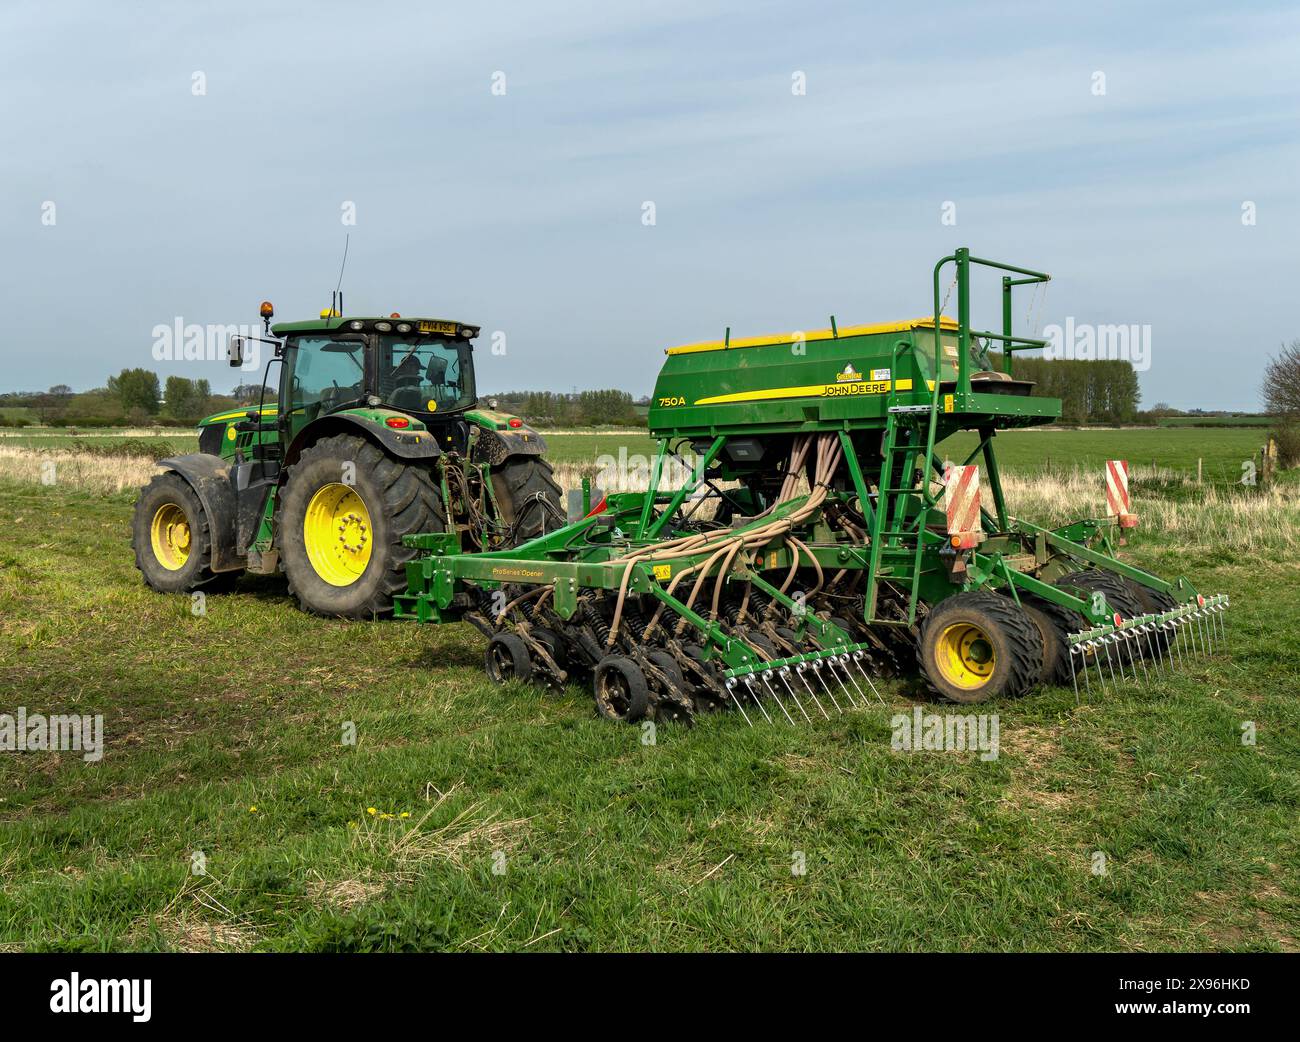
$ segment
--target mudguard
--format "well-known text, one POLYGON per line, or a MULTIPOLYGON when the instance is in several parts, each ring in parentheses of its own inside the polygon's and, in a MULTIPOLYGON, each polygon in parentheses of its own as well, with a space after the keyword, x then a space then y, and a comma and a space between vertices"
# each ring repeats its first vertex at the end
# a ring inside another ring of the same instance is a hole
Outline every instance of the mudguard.
POLYGON ((191 487, 200 500, 208 521, 211 550, 210 569, 215 572, 231 571, 244 568, 245 560, 237 544, 237 502, 231 479, 232 463, 222 457, 206 453, 197 453, 162 459, 158 465, 180 475, 191 487))
MULTIPOLYGON (((296 462, 304 448, 322 438, 338 434, 360 433, 374 441, 396 458, 411 460, 433 459, 443 454, 436 436, 427 430, 393 429, 378 421, 358 413, 334 413, 315 421, 302 430, 287 450, 284 465, 289 466, 296 462)), ((391 415, 403 415, 395 412, 391 415)))
POLYGON ((495 466, 500 464, 511 456, 530 455, 539 455, 545 453, 546 445, 544 438, 527 426, 513 429, 492 429, 481 426, 472 451, 472 460, 477 463, 485 463, 495 466))

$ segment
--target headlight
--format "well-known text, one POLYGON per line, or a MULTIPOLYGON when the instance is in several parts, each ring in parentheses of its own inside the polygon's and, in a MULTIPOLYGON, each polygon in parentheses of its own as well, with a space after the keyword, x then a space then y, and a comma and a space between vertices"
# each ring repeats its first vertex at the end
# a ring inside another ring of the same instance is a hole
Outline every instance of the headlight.
POLYGON ((403 322, 398 324, 396 328, 398 332, 405 333, 409 333, 411 330, 411 324, 403 322))
POLYGON ((382 332, 389 332, 392 328, 392 324, 388 322, 378 322, 374 325, 376 329, 382 332))
POLYGON ((363 322, 355 320, 350 323, 350 328, 353 330, 361 330, 363 327, 363 322))

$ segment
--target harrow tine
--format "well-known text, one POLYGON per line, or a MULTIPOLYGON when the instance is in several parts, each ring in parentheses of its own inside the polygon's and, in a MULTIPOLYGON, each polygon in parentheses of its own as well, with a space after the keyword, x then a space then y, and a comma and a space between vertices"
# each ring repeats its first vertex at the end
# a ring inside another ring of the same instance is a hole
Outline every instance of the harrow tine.
POLYGON ((1104 669, 1102 669, 1099 642, 1095 640, 1088 640, 1084 645, 1085 649, 1091 649, 1092 653, 1092 661, 1098 673, 1101 692, 1104 698, 1108 693, 1105 683, 1104 669))
POLYGON ((1221 635, 1224 643, 1225 649, 1228 647, 1228 642, 1226 626, 1226 603, 1220 603, 1216 609, 1219 621, 1221 635))
POLYGON ((1144 628, 1148 647, 1150 651, 1153 672, 1159 678, 1164 664, 1161 643, 1158 637, 1159 627, 1153 623, 1148 623, 1144 628))
POLYGON ((1205 609, 1205 624, 1212 650, 1217 650, 1218 635, 1214 623, 1214 616, 1211 608, 1205 609))
POLYGON ((1177 658, 1177 664, 1180 672, 1185 669, 1184 650, 1184 644, 1183 621, 1181 618, 1172 622, 1173 630, 1173 644, 1177 658))
MULTIPOLYGON (((785 708, 783 703, 769 681, 768 676, 769 671, 766 671, 759 676, 762 682, 785 713, 785 708)), ((800 712, 808 722, 812 722, 802 705, 796 697, 795 702, 800 712)), ((786 715, 792 724, 795 722, 786 711, 786 715)))
POLYGON ((812 675, 821 685, 823 689, 828 693, 833 693, 833 689, 830 687, 822 673, 822 664, 820 660, 812 660, 809 664, 809 669, 812 675))
MULTIPOLYGON (((783 666, 777 672, 778 678, 790 693, 798 701, 797 697, 792 686, 788 681, 788 677, 790 670, 788 666, 783 666)), ((818 708, 826 719, 830 719, 819 699, 813 694, 813 699, 818 708)))
POLYGON ((1118 692, 1119 686, 1119 682, 1116 675, 1114 661, 1111 652, 1111 646, 1114 642, 1113 634, 1101 637, 1101 641, 1106 651, 1107 664, 1110 670, 1112 682, 1118 692))
POLYGON ((727 679, 725 686, 726 691, 731 700, 737 707, 748 725, 752 727, 753 725, 741 702, 736 695, 735 691, 737 683, 734 677, 727 679))
POLYGON ((857 693, 863 705, 866 704, 865 694, 852 675, 848 667, 849 657, 846 653, 836 657, 836 661, 838 662, 843 673, 848 679, 857 693))
MULTIPOLYGON (((796 674, 809 692, 812 697, 816 698, 816 695, 805 674, 809 670, 805 663, 800 662, 796 667, 796 674)), ((834 693, 828 689, 827 693, 838 712, 843 713, 843 709, 835 698, 834 693)))
POLYGON ((772 718, 768 713, 761 700, 757 695, 754 688, 751 676, 745 676, 745 686, 749 691, 751 697, 768 723, 772 723, 772 718))
POLYGON ((1119 676, 1122 681, 1126 682, 1130 679, 1127 674, 1126 667, 1134 670, 1134 679, 1136 683, 1136 666, 1132 661, 1131 653, 1128 647, 1129 641, 1129 633, 1123 630, 1114 632, 1115 654, 1119 667, 1119 676))
MULTIPOLYGON (((1091 701, 1091 693, 1090 682, 1087 670, 1086 647, 1082 644, 1078 644, 1071 650, 1078 652, 1080 660, 1080 666, 1085 679, 1085 689, 1089 701, 1091 701)), ((1077 674, 1074 679, 1076 694, 1076 704, 1078 701, 1077 674)))
POLYGON ((1136 661, 1134 668, 1134 677, 1136 682, 1137 676, 1137 666, 1140 665, 1142 670, 1144 681, 1149 684, 1150 680, 1150 676, 1146 664, 1146 657, 1141 648, 1141 638, 1139 630, 1133 630, 1128 638, 1135 647, 1132 649, 1131 654, 1136 661))
POLYGON ((1160 626, 1148 621, 1147 628, 1147 647, 1151 648, 1151 667, 1157 678, 1165 671, 1165 645, 1160 638, 1160 626))
POLYGON ((1068 648, 1068 657, 1072 682, 1076 698, 1076 704, 1079 704, 1079 691, 1077 681, 1077 676, 1075 670, 1074 660, 1077 649, 1077 645, 1070 645, 1068 648))
POLYGON ((863 651, 858 651, 852 656, 852 660, 857 667, 872 690, 874 695, 882 705, 886 704, 883 698, 862 665, 861 660, 864 656, 863 651))
POLYGON ((831 655, 826 661, 828 672, 836 681, 840 686, 847 698, 855 707, 861 704, 854 696, 836 671, 837 657, 831 655))

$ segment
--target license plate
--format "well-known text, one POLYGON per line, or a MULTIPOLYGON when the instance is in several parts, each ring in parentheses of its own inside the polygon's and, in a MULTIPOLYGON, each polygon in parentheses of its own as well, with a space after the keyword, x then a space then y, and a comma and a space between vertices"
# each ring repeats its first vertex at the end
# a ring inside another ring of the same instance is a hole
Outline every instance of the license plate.
POLYGON ((418 322, 418 331, 424 333, 430 333, 451 335, 455 335, 457 328, 455 322, 423 321, 418 322))

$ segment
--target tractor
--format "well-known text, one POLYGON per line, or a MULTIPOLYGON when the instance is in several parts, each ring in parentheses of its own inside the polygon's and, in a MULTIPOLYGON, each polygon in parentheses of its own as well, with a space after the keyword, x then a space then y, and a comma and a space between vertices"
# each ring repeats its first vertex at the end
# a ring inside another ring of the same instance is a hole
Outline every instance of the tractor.
POLYGON ((243 366, 257 342, 274 348, 263 378, 263 399, 256 408, 211 415, 199 423, 199 452, 159 461, 164 470, 138 496, 133 521, 134 560, 148 586, 165 593, 187 592, 224 587, 240 574, 285 572, 290 592, 305 611, 363 620, 392 613, 394 595, 406 589, 406 566, 417 554, 404 540, 415 534, 446 533, 467 553, 518 547, 564 524, 561 492, 544 457, 545 440, 519 418, 477 407, 472 346, 480 327, 443 319, 343 316, 340 301, 313 320, 270 325, 275 311, 268 301, 260 307, 264 336, 231 338, 227 358, 232 367, 243 366), (264 401, 272 365, 279 366, 277 401, 264 401))
MULTIPOLYGON (((1107 500, 1106 513, 1052 529, 1015 515, 1002 490, 996 448, 998 432, 1052 423, 1061 407, 1014 373, 1014 353, 1048 346, 1012 330, 1012 291, 1049 280, 1047 273, 973 256, 963 247, 934 266, 932 315, 910 320, 803 332, 710 341, 669 348, 651 400, 648 424, 659 445, 647 490, 605 495, 575 522, 514 547, 466 555, 449 534, 411 534, 407 589, 396 596, 396 616, 432 624, 467 619, 486 635, 485 670, 496 682, 590 683, 598 713, 613 720, 691 720, 703 712, 734 707, 747 722, 811 720, 882 698, 876 678, 920 674, 932 696, 963 704, 1021 696, 1045 684, 1073 685, 1077 694, 1145 679, 1225 643, 1227 598, 1200 594, 1185 577, 1168 581, 1120 560, 1119 549, 1139 519, 1128 506, 1126 484, 1107 500), (978 330, 971 320, 971 271, 988 267, 1001 275, 1002 331, 978 330), (962 462, 946 459, 938 447, 959 432, 974 432, 977 445, 962 462), (940 278, 952 266, 957 318, 944 315, 940 278), (676 488, 664 486, 672 463, 691 476, 676 488)), ((1126 483, 1126 465, 1112 460, 1113 481, 1126 483)))

